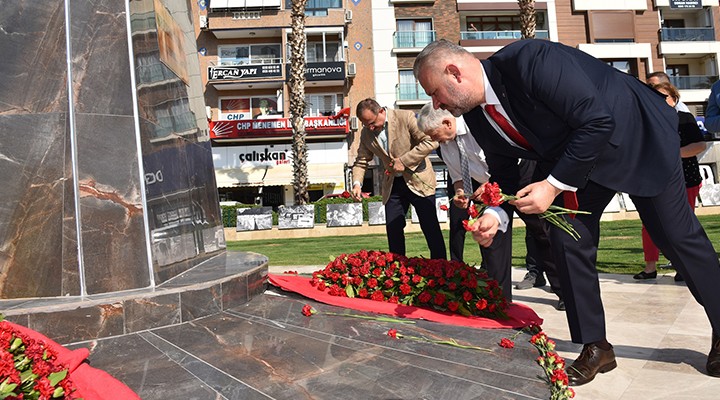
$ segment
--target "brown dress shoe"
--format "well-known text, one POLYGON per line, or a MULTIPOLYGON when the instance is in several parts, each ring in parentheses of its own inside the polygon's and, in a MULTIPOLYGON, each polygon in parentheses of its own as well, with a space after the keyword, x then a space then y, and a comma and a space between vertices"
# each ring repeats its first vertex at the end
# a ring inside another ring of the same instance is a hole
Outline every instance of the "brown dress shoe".
POLYGON ((580 355, 566 371, 569 381, 569 385, 574 386, 579 386, 587 383, 593 380, 598 372, 603 373, 608 372, 617 367, 617 365, 612 347, 608 350, 603 350, 594 344, 585 344, 583 349, 580 355))
POLYGON ((720 377, 720 336, 713 332, 712 339, 712 346, 708 358, 706 366, 707 371, 710 376, 716 377, 720 377))

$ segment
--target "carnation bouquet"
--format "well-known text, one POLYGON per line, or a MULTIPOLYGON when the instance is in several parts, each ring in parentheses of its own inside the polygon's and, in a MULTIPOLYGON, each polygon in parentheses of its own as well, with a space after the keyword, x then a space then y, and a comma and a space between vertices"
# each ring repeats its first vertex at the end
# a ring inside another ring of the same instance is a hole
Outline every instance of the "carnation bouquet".
POLYGON ((340 255, 328 264, 324 269, 314 272, 310 283, 319 290, 327 291, 329 295, 358 298, 431 308, 436 310, 461 314, 467 316, 478 316, 496 319, 507 319, 505 311, 508 305, 496 280, 490 278, 485 270, 473 267, 461 262, 441 259, 410 258, 387 252, 362 250, 356 253, 340 255))
MULTIPOLYGON (((517 200, 518 196, 503 194, 497 183, 486 183, 483 192, 480 196, 481 204, 477 204, 471 205, 468 209, 469 219, 463 221, 464 228, 468 231, 473 231, 476 220, 484 211, 488 207, 497 207, 506 201, 517 200)), ((576 241, 581 237, 574 228, 563 216, 566 214, 572 217, 576 214, 590 214, 590 212, 570 209, 554 205, 551 205, 547 210, 538 216, 544 219, 571 235, 576 241)))
POLYGON ((0 314, 0 399, 31 399, 35 400, 64 399, 71 399, 76 398, 71 394, 76 390, 68 376, 68 368, 57 361, 57 355, 44 342, 31 338, 16 330, 9 324, 3 320, 0 314))

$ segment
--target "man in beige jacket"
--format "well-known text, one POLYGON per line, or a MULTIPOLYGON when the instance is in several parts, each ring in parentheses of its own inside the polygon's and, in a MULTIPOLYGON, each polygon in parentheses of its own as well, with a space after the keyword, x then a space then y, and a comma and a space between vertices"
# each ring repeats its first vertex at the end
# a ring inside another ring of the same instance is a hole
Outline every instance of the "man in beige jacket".
POLYGON ((429 154, 438 147, 438 143, 433 141, 417 128, 415 115, 412 111, 388 109, 380 106, 374 99, 369 98, 362 101, 357 105, 356 114, 364 126, 361 132, 357 158, 352 169, 353 186, 352 195, 354 199, 360 200, 363 179, 368 166, 376 155, 385 169, 381 187, 386 219, 386 230, 390 252, 405 255, 405 245, 404 228, 406 224, 406 215, 411 203, 414 206, 432 258, 437 259, 446 259, 446 248, 437 217, 435 198, 436 181, 429 154))

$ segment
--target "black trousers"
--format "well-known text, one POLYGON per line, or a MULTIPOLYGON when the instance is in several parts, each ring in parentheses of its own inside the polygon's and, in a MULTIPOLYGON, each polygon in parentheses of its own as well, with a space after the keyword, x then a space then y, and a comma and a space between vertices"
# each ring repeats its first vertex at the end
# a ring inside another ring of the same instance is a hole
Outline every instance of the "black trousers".
MULTIPOLYGON (((513 212, 517 213, 526 225, 526 230, 536 246, 527 246, 527 256, 534 259, 537 264, 544 267, 552 290, 558 297, 562 298, 560 281, 552 253, 550 242, 549 224, 537 216, 520 213, 508 204, 503 204, 503 208, 511 219, 506 233, 498 232, 489 248, 479 246, 482 257, 481 264, 492 278, 497 280, 502 289, 504 295, 508 301, 512 301, 512 228, 513 212)), ((451 202, 449 220, 449 243, 451 259, 466 262, 472 266, 472 257, 464 258, 464 247, 466 232, 461 222, 468 218, 467 210, 459 208, 451 202)), ((534 161, 524 165, 521 162, 521 188, 531 182, 535 165, 534 161)), ((481 185, 473 179, 473 189, 477 189, 481 185)), ((448 187, 452 187, 452 183, 448 182, 448 187)))
POLYGON ((406 255, 404 229, 406 225, 406 216, 411 204, 415 207, 421 228, 430 251, 431 259, 447 259, 447 255, 445 243, 437 217, 436 205, 434 196, 423 197, 416 194, 409 189, 403 177, 396 177, 393 182, 391 193, 385 206, 386 224, 386 232, 388 240, 389 251, 401 255, 406 255))
MULTIPOLYGON (((720 332, 720 267, 717 254, 696 216, 688 204, 681 163, 679 157, 677 167, 666 188, 657 196, 649 197, 630 196, 643 222, 652 239, 686 281, 688 287, 695 298, 704 308, 714 331, 720 332)), ((577 192, 579 208, 593 213, 589 215, 578 214, 575 219, 569 220, 581 237, 577 242, 564 231, 553 226, 551 230, 551 242, 560 277, 572 342, 585 344, 606 339, 606 325, 596 266, 597 249, 599 242, 599 221, 604 209, 617 192, 589 181, 585 188, 577 192)), ((562 196, 558 196, 556 204, 561 205, 562 196)))

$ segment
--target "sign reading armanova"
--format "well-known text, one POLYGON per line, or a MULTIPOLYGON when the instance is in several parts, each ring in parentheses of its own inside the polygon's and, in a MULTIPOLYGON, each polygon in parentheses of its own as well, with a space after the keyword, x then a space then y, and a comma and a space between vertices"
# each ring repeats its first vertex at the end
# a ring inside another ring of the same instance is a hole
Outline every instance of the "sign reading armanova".
POLYGON ((282 77, 282 64, 259 64, 257 65, 229 66, 208 66, 208 80, 236 80, 260 78, 275 77, 282 77))
MULTIPOLYGON (((288 118, 281 118, 279 119, 268 119, 233 121, 210 121, 210 134, 212 139, 262 138, 271 137, 292 137, 292 126, 288 118)), ((348 131, 348 119, 344 116, 337 118, 323 116, 321 117, 305 117, 305 129, 307 134, 315 136, 340 135, 345 135, 348 131)))
MULTIPOLYGON (((323 62, 319 63, 306 63, 305 78, 308 81, 340 80, 346 79, 345 68, 345 62, 323 62)), ((287 69, 286 76, 290 76, 290 64, 287 64, 286 70, 287 69)))

